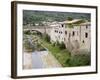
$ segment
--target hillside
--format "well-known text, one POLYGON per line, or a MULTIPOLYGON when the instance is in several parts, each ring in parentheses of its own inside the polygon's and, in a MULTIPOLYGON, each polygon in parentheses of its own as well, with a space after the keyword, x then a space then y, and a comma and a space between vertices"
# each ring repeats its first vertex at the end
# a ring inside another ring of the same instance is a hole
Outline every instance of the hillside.
POLYGON ((47 21, 51 22, 56 21, 64 21, 68 19, 85 19, 90 21, 90 14, 86 13, 78 13, 64 12, 59 12, 45 11, 36 11, 28 10, 24 10, 23 13, 23 24, 29 24, 29 23, 34 25, 36 23, 42 24, 43 21, 47 21))

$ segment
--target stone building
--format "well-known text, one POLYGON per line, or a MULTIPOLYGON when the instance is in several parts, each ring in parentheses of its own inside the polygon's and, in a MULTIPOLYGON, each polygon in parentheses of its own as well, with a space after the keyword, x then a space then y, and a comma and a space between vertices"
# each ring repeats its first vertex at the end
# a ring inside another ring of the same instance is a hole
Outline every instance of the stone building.
POLYGON ((86 21, 85 22, 81 22, 81 19, 75 19, 71 21, 58 22, 54 24, 49 25, 52 27, 51 31, 49 35, 50 35, 51 41, 52 43, 55 42, 59 41, 59 43, 64 42, 66 46, 66 48, 68 48, 72 50, 77 50, 78 49, 90 51, 91 47, 91 27, 90 22, 86 21))
POLYGON ((63 40, 64 42, 65 34, 65 28, 63 24, 58 23, 56 24, 51 25, 52 27, 50 36, 51 38, 51 42, 54 42, 59 41, 61 43, 63 40))

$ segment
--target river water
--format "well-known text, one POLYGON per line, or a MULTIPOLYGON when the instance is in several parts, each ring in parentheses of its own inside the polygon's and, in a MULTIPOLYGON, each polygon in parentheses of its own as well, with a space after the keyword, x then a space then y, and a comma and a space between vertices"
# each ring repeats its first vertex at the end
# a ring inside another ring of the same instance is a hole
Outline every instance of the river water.
POLYGON ((32 66, 33 70, 35 68, 44 68, 44 65, 41 57, 41 53, 40 53, 37 51, 33 52, 32 53, 32 66))

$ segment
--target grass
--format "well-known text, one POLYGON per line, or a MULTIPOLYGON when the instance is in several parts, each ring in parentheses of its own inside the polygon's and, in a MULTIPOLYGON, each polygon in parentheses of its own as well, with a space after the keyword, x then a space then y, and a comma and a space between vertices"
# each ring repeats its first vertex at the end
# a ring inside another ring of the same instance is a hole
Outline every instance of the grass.
POLYGON ((65 62, 69 64, 69 66, 83 66, 90 65, 90 55, 88 54, 80 54, 72 56, 72 57, 68 60, 65 62))
POLYGON ((61 48, 60 50, 58 46, 54 46, 50 43, 46 42, 45 40, 41 39, 43 46, 45 46, 55 57, 60 63, 63 67, 65 67, 69 66, 66 62, 66 60, 68 60, 70 56, 70 52, 66 49, 61 50, 61 48))
POLYGON ((71 57, 71 53, 66 49, 59 49, 59 47, 57 46, 52 45, 52 44, 45 41, 46 40, 41 39, 43 45, 47 48, 48 48, 48 49, 55 57, 60 63, 63 67, 68 67, 81 66, 85 66, 90 65, 91 60, 90 57, 90 53, 88 53, 85 51, 81 51, 80 54, 79 54, 72 56, 71 57))

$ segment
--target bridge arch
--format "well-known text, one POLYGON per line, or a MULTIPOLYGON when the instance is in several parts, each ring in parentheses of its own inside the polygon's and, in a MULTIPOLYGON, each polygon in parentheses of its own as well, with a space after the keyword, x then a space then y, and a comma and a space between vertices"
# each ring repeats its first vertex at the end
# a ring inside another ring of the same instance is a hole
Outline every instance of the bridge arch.
POLYGON ((42 36, 44 34, 40 31, 38 30, 34 30, 26 29, 28 30, 24 30, 24 34, 36 34, 42 36))

